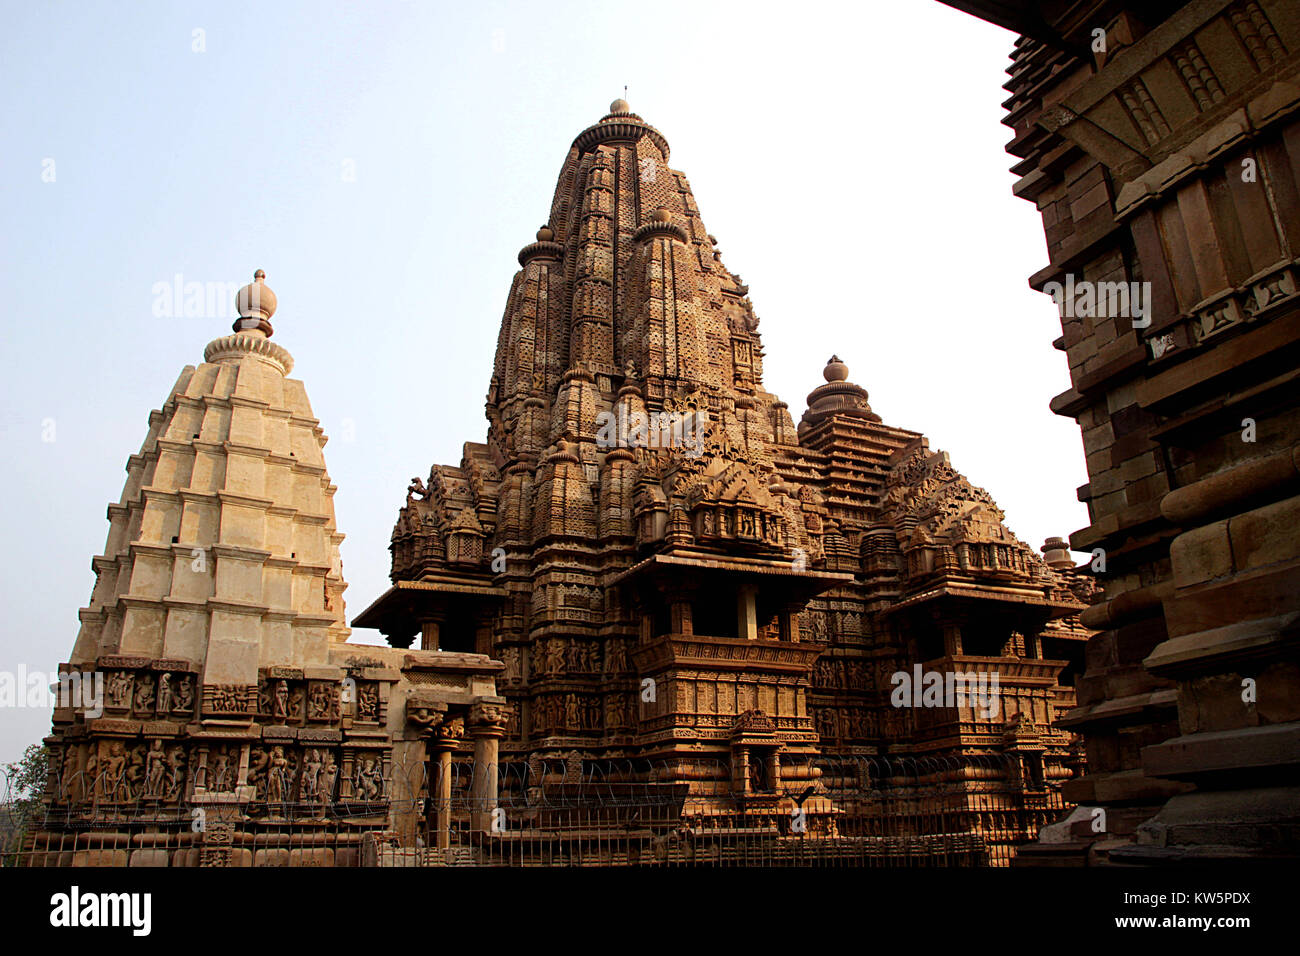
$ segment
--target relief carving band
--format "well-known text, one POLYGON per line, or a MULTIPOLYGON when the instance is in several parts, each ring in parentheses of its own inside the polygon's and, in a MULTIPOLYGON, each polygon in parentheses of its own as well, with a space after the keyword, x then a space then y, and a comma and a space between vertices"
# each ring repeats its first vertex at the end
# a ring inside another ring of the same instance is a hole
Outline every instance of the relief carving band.
POLYGON ((217 685, 208 684, 203 687, 206 700, 205 709, 210 713, 240 715, 251 712, 251 706, 253 701, 249 699, 247 692, 248 688, 238 685, 225 684, 217 685))

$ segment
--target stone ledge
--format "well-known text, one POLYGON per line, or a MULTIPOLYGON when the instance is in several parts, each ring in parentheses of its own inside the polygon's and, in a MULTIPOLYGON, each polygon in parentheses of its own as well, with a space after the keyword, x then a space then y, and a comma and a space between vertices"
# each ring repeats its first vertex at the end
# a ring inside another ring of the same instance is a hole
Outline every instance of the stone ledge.
POLYGON ((1300 721, 1287 724, 1184 735, 1162 743, 1142 748, 1143 769, 1151 776, 1178 779, 1193 779, 1200 776, 1256 769, 1300 766, 1300 721))

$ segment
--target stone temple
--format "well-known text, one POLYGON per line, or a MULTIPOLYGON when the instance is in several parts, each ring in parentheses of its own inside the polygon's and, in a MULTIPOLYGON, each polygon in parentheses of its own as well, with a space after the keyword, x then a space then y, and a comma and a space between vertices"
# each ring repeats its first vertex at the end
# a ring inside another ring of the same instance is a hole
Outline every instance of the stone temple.
POLYGON ((201 365, 184 369, 128 470, 68 669, 104 675, 103 713, 76 706, 55 711, 46 823, 30 849, 40 862, 167 865, 316 865, 401 862, 704 859, 744 844, 774 863, 816 845, 855 859, 899 849, 947 862, 999 862, 1062 813, 1061 784, 1083 772, 1080 741, 1054 724, 1072 706, 1088 633, 1077 619, 1095 590, 1058 538, 1036 551, 1011 534, 997 505, 915 431, 883 423, 841 359, 831 356, 799 417, 763 387, 763 349, 748 286, 726 266, 664 136, 621 101, 576 137, 564 160, 546 223, 520 252, 488 381, 486 438, 409 485, 391 537, 391 586, 351 623, 381 632, 389 647, 351 644, 323 436, 285 349, 270 341, 276 301, 260 274, 240 293, 235 332, 209 343, 201 365))

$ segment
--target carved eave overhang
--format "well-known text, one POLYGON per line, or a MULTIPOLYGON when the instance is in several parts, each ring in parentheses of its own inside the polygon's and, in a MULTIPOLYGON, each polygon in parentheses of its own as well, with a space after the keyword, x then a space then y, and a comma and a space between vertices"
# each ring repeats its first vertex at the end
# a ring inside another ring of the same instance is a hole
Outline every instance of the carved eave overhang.
POLYGON ((432 674, 451 673, 470 675, 495 676, 505 671, 505 664, 482 654, 460 652, 411 650, 403 655, 402 672, 408 674, 424 672, 432 674))
POLYGON ((742 714, 732 729, 729 740, 732 746, 768 746, 779 745, 778 729, 772 718, 762 711, 750 710, 742 714))
POLYGON ((697 581, 726 581, 731 584, 747 581, 761 586, 765 597, 775 597, 785 601, 807 600, 832 588, 853 586, 855 576, 848 573, 795 569, 792 562, 733 556, 721 557, 714 555, 679 551, 674 553, 658 553, 650 556, 612 578, 611 585, 669 583, 686 579, 697 581))
POLYGON ((630 652, 632 661, 642 673, 667 668, 715 671, 783 673, 799 676, 807 675, 825 649, 825 645, 767 639, 753 639, 671 633, 656 638, 630 652))
POLYGON ((1004 656, 996 657, 963 654, 945 656, 935 660, 923 662, 926 669, 966 674, 997 673, 999 685, 1021 688, 1049 689, 1057 686, 1058 677, 1062 669, 1068 666, 1069 662, 1057 659, 1004 656))
POLYGON ((504 703, 504 699, 496 696, 496 681, 505 671, 505 664, 482 654, 472 653, 421 650, 408 652, 403 656, 402 673, 410 687, 407 693, 407 722, 415 715, 417 725, 428 719, 430 727, 436 721, 435 712, 445 717, 465 716, 465 709, 481 702, 504 703), (448 711, 447 704, 456 707, 455 713, 448 711), (425 711, 422 715, 414 712, 425 711))
POLYGON ((1073 602, 1067 603, 1049 598, 1041 588, 1026 588, 1006 587, 955 580, 946 580, 902 599, 884 610, 883 614, 890 615, 941 602, 952 604, 967 601, 977 601, 986 606, 1000 603, 1007 610, 1019 609, 1047 620, 1062 618, 1078 613, 1079 607, 1073 602))
POLYGON ((360 614, 353 619, 352 626, 377 629, 385 633, 404 633, 417 629, 420 619, 469 602, 489 602, 504 599, 507 594, 506 589, 492 584, 490 578, 445 577, 434 580, 400 581, 393 585, 360 614))

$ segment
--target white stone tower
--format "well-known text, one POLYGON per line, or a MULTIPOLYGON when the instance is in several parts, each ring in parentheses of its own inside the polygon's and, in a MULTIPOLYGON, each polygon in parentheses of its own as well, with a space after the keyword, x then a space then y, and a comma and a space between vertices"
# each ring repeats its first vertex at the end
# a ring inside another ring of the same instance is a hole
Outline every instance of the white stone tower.
POLYGON ((80 611, 81 627, 71 660, 74 665, 92 664, 106 655, 179 660, 198 663, 203 686, 257 687, 259 666, 326 664, 330 643, 347 640, 341 561, 333 505, 334 488, 326 472, 323 451, 327 439, 312 411, 302 382, 287 377, 294 364, 288 350, 270 341, 276 298, 258 269, 253 282, 239 291, 234 333, 208 343, 202 365, 185 367, 161 410, 151 412, 145 444, 127 463, 128 477, 119 503, 108 506, 111 527, 103 556, 93 559, 96 581, 89 607, 80 611))

